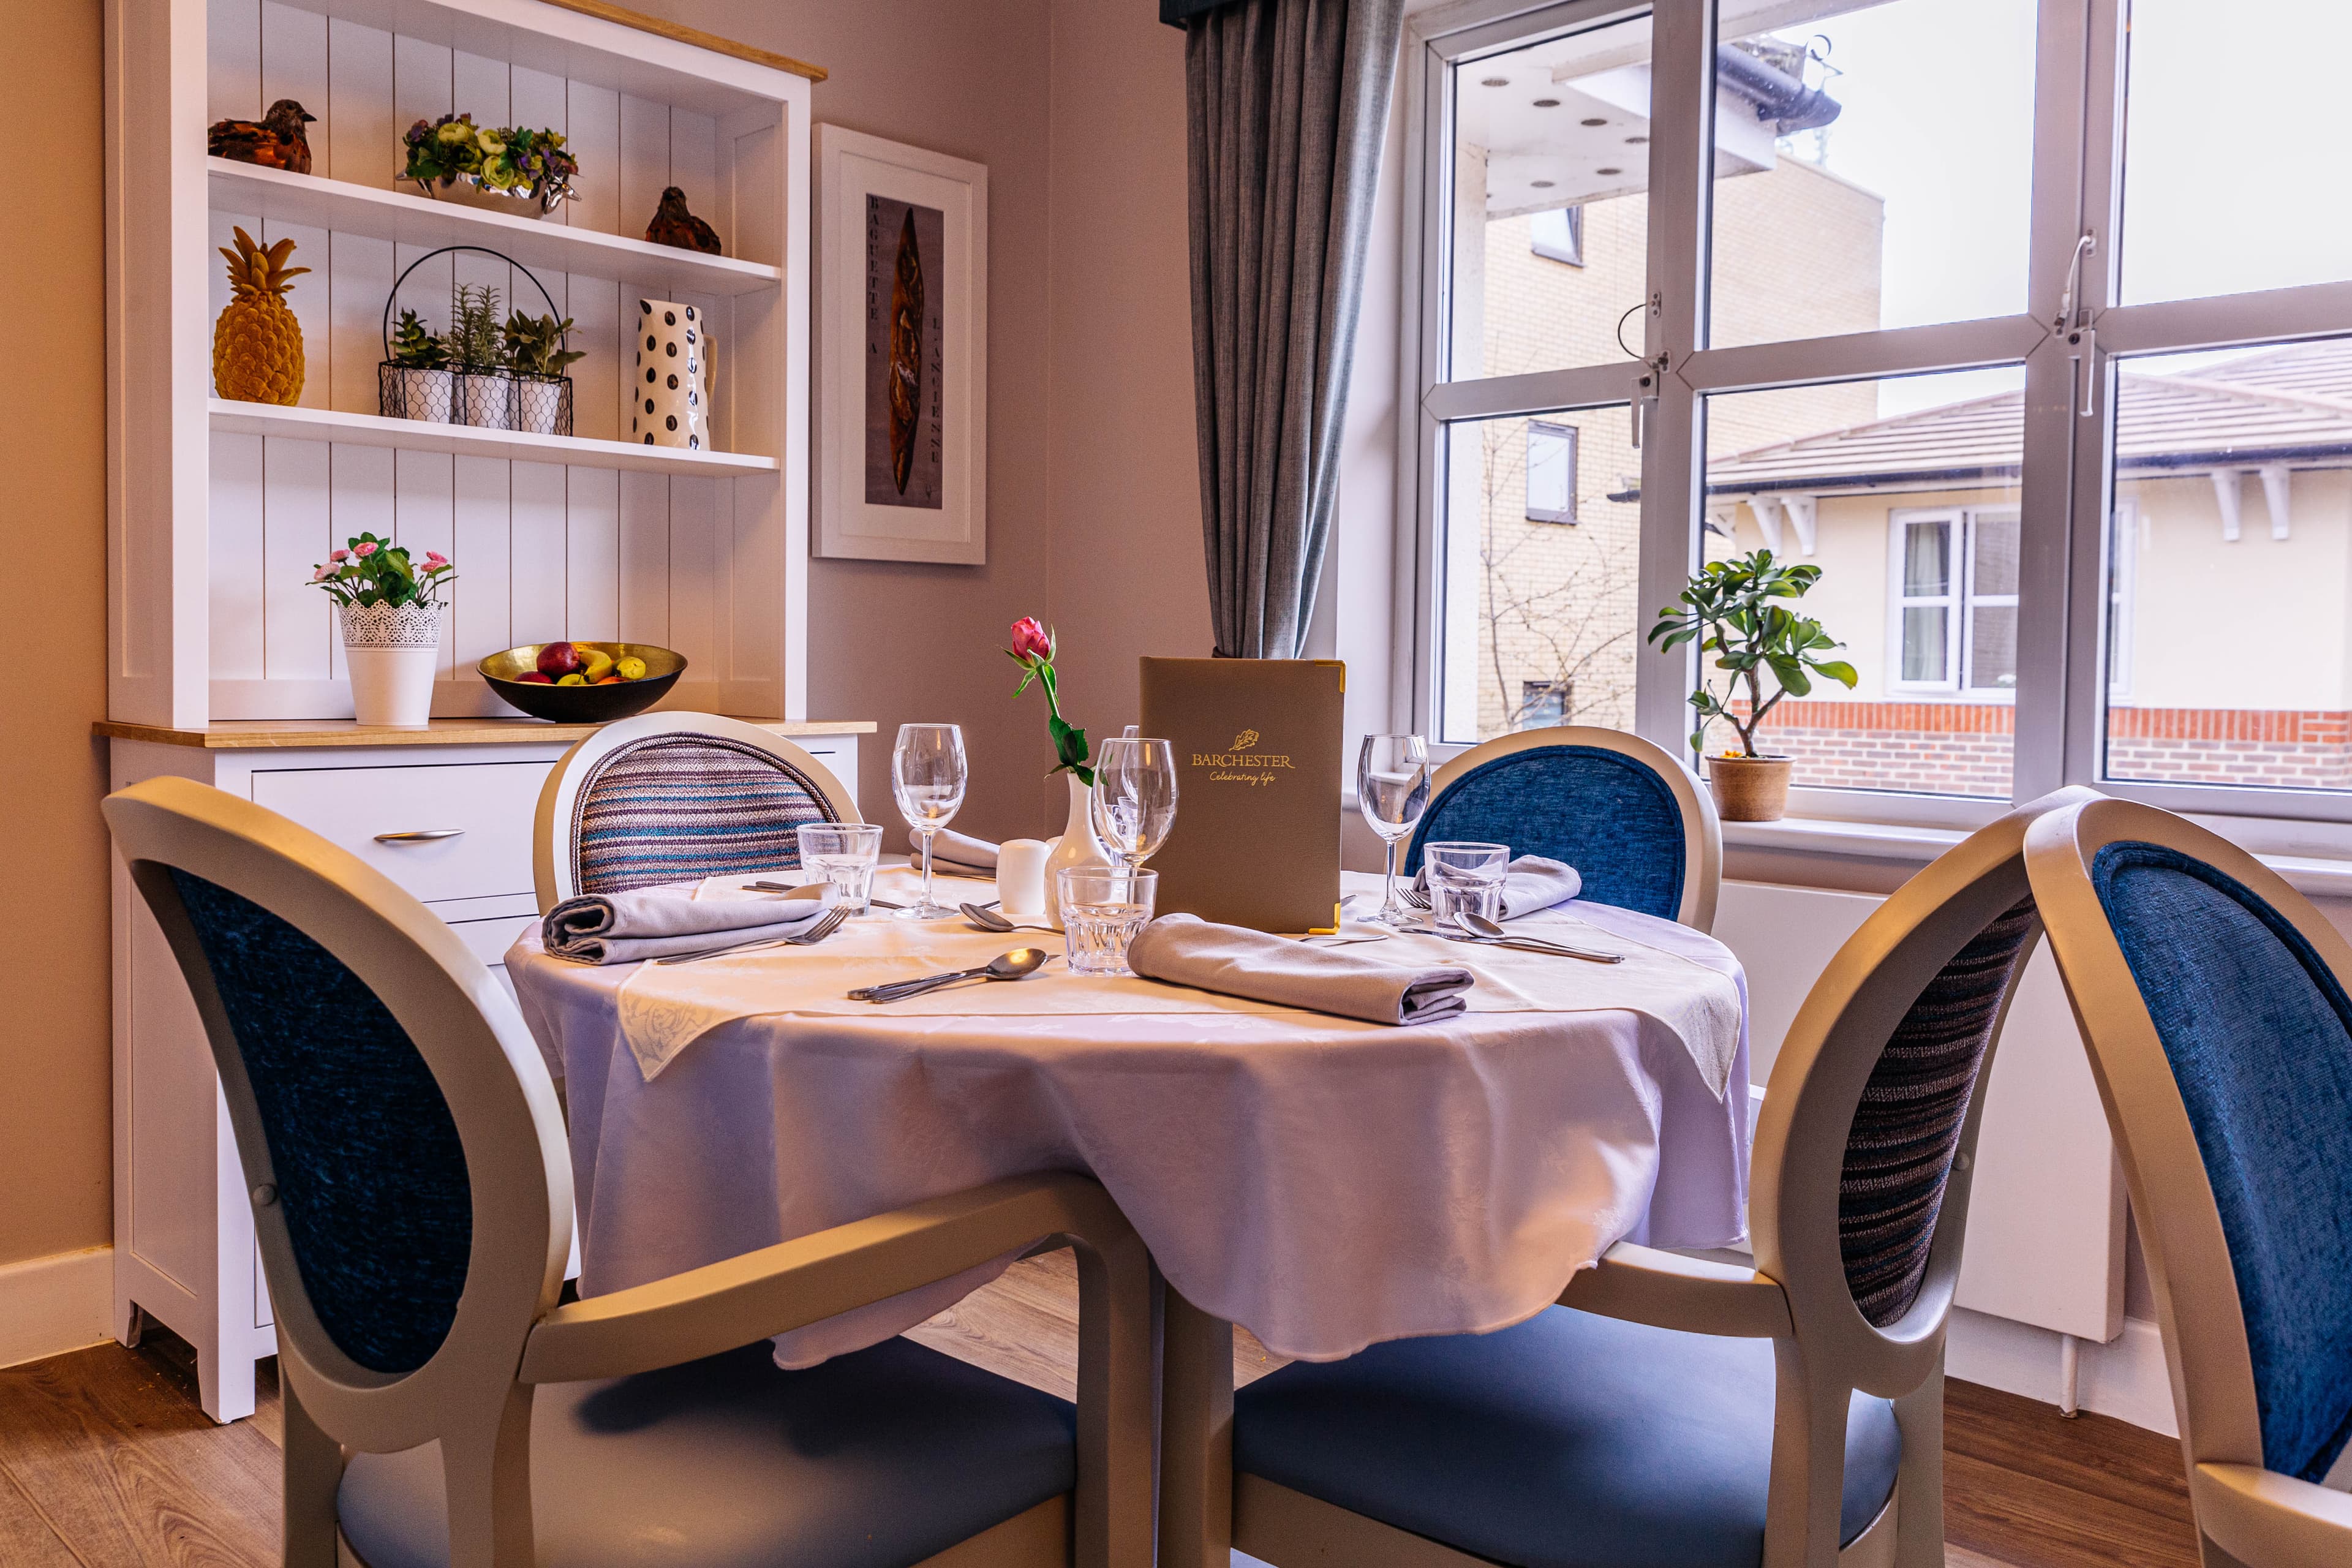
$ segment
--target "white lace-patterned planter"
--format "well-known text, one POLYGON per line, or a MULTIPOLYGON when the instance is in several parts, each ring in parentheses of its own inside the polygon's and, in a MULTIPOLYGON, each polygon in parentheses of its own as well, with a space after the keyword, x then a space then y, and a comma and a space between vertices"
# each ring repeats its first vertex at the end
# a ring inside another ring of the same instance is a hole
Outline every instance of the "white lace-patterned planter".
POLYGON ((412 604, 404 605, 341 606, 340 616, 357 720, 362 724, 397 727, 422 727, 429 722, 434 686, 440 661, 443 607, 412 604))

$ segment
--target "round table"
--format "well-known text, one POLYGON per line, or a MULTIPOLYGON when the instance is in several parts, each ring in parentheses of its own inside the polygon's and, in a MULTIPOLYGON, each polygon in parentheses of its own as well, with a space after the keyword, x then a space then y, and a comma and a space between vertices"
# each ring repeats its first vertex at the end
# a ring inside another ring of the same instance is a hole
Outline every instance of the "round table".
MULTIPOLYGON (((847 1002, 845 984, 973 964, 1024 942, 1059 948, 1055 934, 986 935, 953 922, 853 921, 825 944, 648 972, 552 961, 528 934, 506 960, 523 1013, 567 1095, 584 1295, 611 1291, 1013 1174, 1060 1168, 1091 1173, 1120 1205, 1173 1289, 1201 1311, 1245 1326, 1280 1355, 1328 1361, 1384 1339, 1497 1329, 1533 1315, 1617 1240, 1696 1248, 1738 1243, 1745 1235, 1748 1110, 1744 980, 1729 952, 1698 931, 1627 911, 1574 902, 1530 927, 1576 922, 1576 940, 1612 942, 1638 962, 1610 967, 1404 936, 1349 950, 1391 962, 1469 966, 1505 1005, 1418 1027, 1381 1026, 1130 980, 1087 992, 1056 963, 1019 985, 980 985, 887 1008, 847 1002), (1668 1026, 1654 1014, 1596 1003, 1645 975, 1653 988, 1685 973, 1696 997, 1712 986, 1733 999, 1668 1026), (648 1077, 642 1036, 671 1027, 648 1077), (690 996, 692 1026, 672 1027, 690 996)), ((778 1359, 802 1366, 902 1332, 986 1282, 1011 1258, 783 1338, 778 1359)), ((877 894, 904 899, 912 875, 886 869, 877 894)), ((992 898, 986 883, 949 882, 946 897, 992 898)))

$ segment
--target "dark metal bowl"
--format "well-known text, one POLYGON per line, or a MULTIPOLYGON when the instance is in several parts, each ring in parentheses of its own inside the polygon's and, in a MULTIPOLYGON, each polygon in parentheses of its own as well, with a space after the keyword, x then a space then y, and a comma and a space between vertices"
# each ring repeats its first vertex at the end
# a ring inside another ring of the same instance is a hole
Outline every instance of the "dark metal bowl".
POLYGON ((616 659, 632 655, 646 661, 648 674, 639 680, 610 685, 562 686, 520 681, 513 678, 534 670, 542 644, 517 647, 482 658, 477 668, 491 689, 506 702, 530 716, 561 723, 604 723, 629 717, 653 707, 676 684, 688 662, 676 651, 640 643, 573 641, 576 647, 599 649, 616 659))

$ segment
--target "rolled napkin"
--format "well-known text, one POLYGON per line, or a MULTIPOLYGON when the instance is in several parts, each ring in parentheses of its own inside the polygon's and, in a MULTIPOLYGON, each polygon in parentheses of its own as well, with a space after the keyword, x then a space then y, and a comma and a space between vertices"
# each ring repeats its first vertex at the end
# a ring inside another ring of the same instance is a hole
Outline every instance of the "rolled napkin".
POLYGON ((561 902, 542 919, 542 942, 548 955, 572 962, 600 965, 629 963, 702 951, 732 943, 780 939, 805 930, 825 913, 833 900, 695 900, 679 887, 655 887, 604 895, 576 897, 561 902))
POLYGON ((1349 952, 1306 944, 1245 928, 1209 922, 1186 913, 1158 917, 1132 940, 1128 955, 1129 966, 1139 976, 1190 987, 1388 1025, 1418 1025, 1441 1021, 1465 1012, 1472 973, 1457 967, 1408 969, 1349 952))
MULTIPOLYGON (((998 867, 998 844, 941 828, 936 835, 933 847, 933 859, 936 869, 991 879, 995 877, 998 867)), ((919 856, 915 863, 919 866, 919 856)))
MULTIPOLYGON (((1508 862, 1503 880, 1501 919, 1507 920, 1532 914, 1576 898, 1581 890, 1580 874, 1572 867, 1554 859, 1534 856, 1520 856, 1508 862)), ((1425 862, 1412 885, 1425 892, 1428 888, 1428 868, 1425 862)))

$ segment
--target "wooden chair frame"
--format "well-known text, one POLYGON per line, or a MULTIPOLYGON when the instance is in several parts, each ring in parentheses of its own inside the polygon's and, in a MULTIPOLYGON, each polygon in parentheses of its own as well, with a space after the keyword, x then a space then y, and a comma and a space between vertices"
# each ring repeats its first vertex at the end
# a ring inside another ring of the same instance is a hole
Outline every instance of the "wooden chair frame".
POLYGON ((1678 922, 1704 931, 1710 931, 1719 894, 1723 858, 1721 827, 1711 794, 1678 759, 1655 744, 1628 732, 1601 727, 1568 725, 1517 731, 1483 742, 1455 756, 1437 772, 1432 782, 1431 808, 1454 783, 1486 763, 1522 752, 1558 746, 1580 746, 1615 752, 1639 761, 1666 782, 1681 810, 1685 837, 1685 871, 1682 900, 1675 917, 1678 922))
POLYGON ((2058 812, 2035 824, 2026 841, 2029 872, 2118 1150, 2152 1282, 2203 1558, 2209 1567, 2342 1564, 2352 1560, 2352 1496, 2264 1468, 2257 1396, 2242 1303, 2229 1246, 2191 1121, 2159 1037, 2090 878, 2095 857, 2109 843, 2136 840, 2162 846, 2215 867, 2268 901, 2311 945, 2340 981, 2352 987, 2352 944, 2283 878, 2227 840, 2175 815, 2138 804, 2102 799, 2058 812))
MULTIPOLYGON (((1840 950, 1811 991, 1776 1059, 1758 1129, 1749 1195, 1754 1265, 1749 1269, 1622 1242, 1567 1284, 1560 1306, 1687 1332, 1771 1340, 1778 1385, 1763 1568, 1943 1568, 1943 1361, 1947 1321, 1959 1271, 1976 1145, 1985 1097, 1975 1093, 1965 1116, 1918 1295, 1902 1318, 1881 1329, 1862 1316, 1846 1280, 1837 1218, 1847 1131, 1879 1055, 1921 992, 1964 947, 2029 893, 2023 850, 2028 826, 2046 812, 2096 796, 2070 788, 2015 809, 1941 856, 1885 900, 1840 950), (1855 1389, 1893 1401, 1905 1445, 1895 1491, 1879 1518, 1841 1552, 1842 1492, 1850 1398, 1855 1389)), ((1283 1568, 1346 1563, 1369 1568, 1479 1568, 1483 1560, 1246 1474, 1221 1497, 1197 1478, 1231 1474, 1232 1393, 1216 1387, 1213 1358, 1231 1331, 1171 1298, 1169 1312, 1169 1409, 1197 1399, 1209 1410, 1205 1426, 1170 1448, 1163 1477, 1163 1563, 1209 1562, 1223 1542, 1283 1568)), ((1982 1088, 2016 987, 2012 979, 1979 1071, 1982 1088)), ((2029 930, 2013 973, 2021 974, 2040 932, 2029 930)))
POLYGON ((1031 1245, 1072 1245, 1077 1256, 1080 1303, 1077 1488, 930 1560, 939 1568, 1148 1565, 1151 1511, 1150 1272, 1148 1254, 1107 1194, 1088 1178, 1056 1173, 1015 1178, 925 1202, 612 1294, 559 1305, 571 1231, 572 1171, 556 1095, 540 1052, 504 988, 443 921, 364 862, 274 813, 202 784, 164 776, 110 795, 102 808, 118 846, 187 976, 226 1093, 276 1313, 285 1415, 286 1558, 289 1568, 331 1568, 349 1550, 336 1521, 345 1449, 391 1453, 438 1439, 444 1460, 454 1568, 534 1568, 530 1441, 534 1385, 622 1376, 696 1360, 903 1293, 1031 1245), (293 1255, 252 1086, 193 923, 169 873, 175 867, 227 889, 294 925, 346 966, 383 1001, 424 1058, 455 1119, 469 1169, 473 1232, 467 1277, 448 1336, 425 1364, 402 1376, 372 1372, 349 1360, 324 1329, 309 1299, 293 1255))
POLYGON ((553 765, 542 787, 536 809, 533 837, 534 888, 541 915, 578 892, 577 855, 570 836, 579 792, 614 752, 654 735, 702 734, 730 741, 760 750, 804 777, 817 789, 820 800, 833 820, 850 824, 862 821, 851 795, 821 760, 793 742, 740 719, 693 711, 666 711, 643 714, 611 723, 576 742, 553 765))

